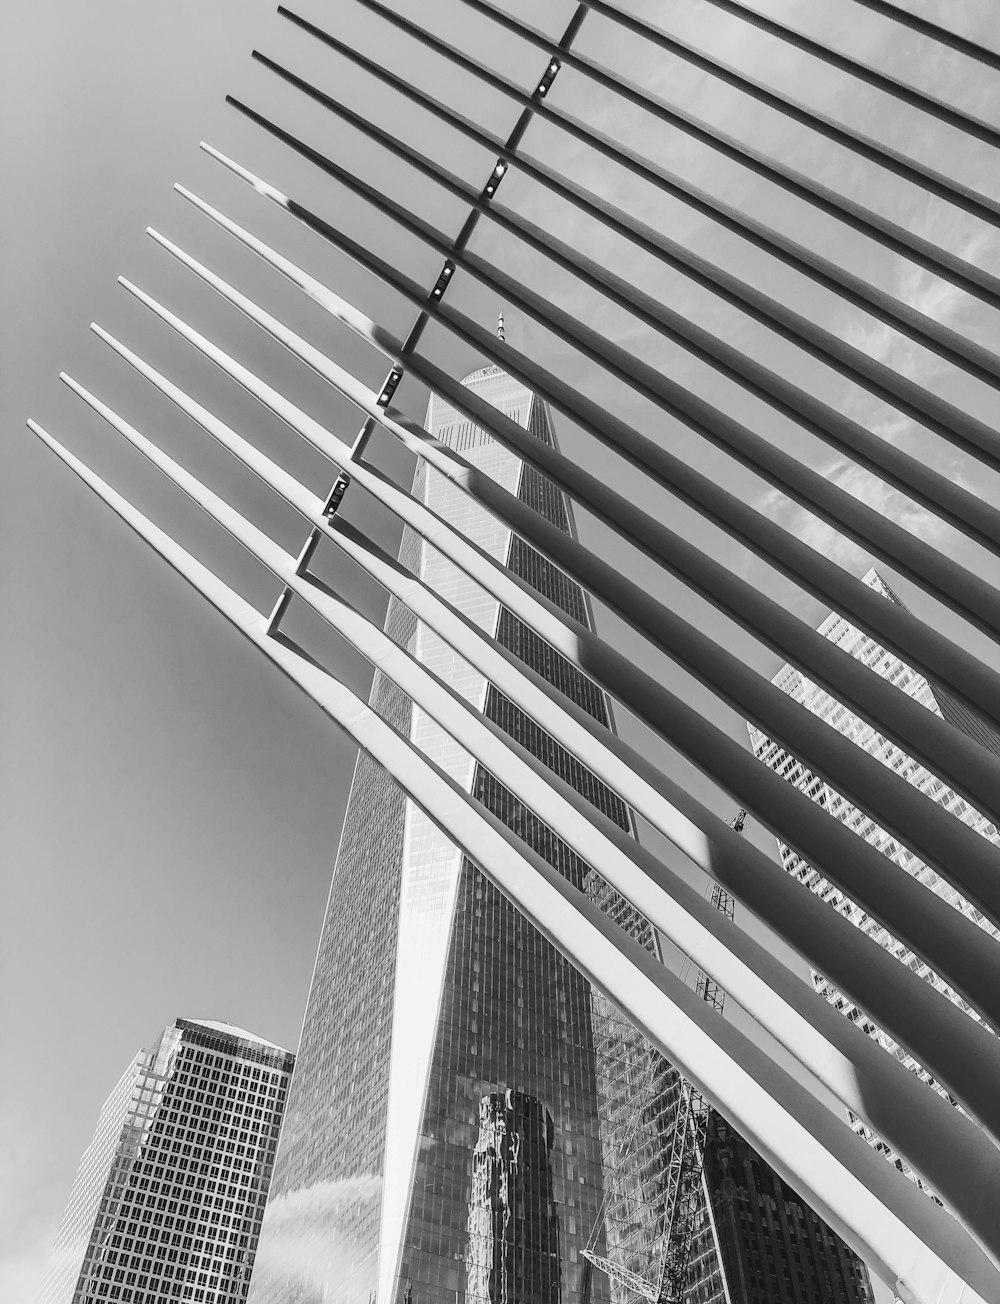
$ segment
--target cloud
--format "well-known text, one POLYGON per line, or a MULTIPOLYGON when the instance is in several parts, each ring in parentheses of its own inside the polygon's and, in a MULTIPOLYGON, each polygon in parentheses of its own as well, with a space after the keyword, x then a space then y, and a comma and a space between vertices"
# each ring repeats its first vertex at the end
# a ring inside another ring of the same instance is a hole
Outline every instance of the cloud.
POLYGON ((5 1104, 0 1110, 0 1225, 4 1232, 4 1253, 0 1261, 0 1304, 32 1304, 38 1297, 51 1256, 57 1221, 67 1193, 52 1177, 46 1145, 48 1135, 28 1111, 5 1104))
MULTIPOLYGON (((929 319, 940 324, 949 324, 969 306, 968 296, 961 288, 914 264, 901 262, 891 292, 896 298, 929 319)), ((882 322, 868 322, 852 320, 844 331, 845 340, 872 358, 891 362, 900 373, 911 378, 919 371, 922 384, 926 385, 928 375, 943 365, 925 357, 920 347, 882 322)), ((998 243, 995 233, 983 230, 958 240, 956 252, 961 259, 973 265, 981 264, 987 251, 998 243)), ((950 244, 945 232, 939 232, 933 237, 942 245, 950 244)))
POLYGON ((282 1231, 290 1227, 322 1227, 348 1205, 377 1198, 381 1192, 381 1176, 374 1174, 331 1181, 323 1181, 304 1188, 299 1188, 272 1200, 267 1207, 266 1226, 282 1231))
POLYGON ((6 1254, 0 1266, 0 1301, 4 1304, 30 1304, 38 1298, 48 1263, 48 1237, 37 1237, 26 1243, 21 1241, 6 1254))
MULTIPOLYGON (((843 457, 837 457, 817 469, 823 477, 896 524, 930 544, 939 545, 950 535, 950 527, 933 513, 913 502, 900 491, 880 480, 866 469, 843 457)), ((754 507, 788 531, 793 536, 851 572, 859 574, 871 564, 871 555, 841 532, 786 496, 776 488, 771 488, 753 503, 754 507)), ((890 439, 909 423, 889 418, 877 432, 890 439)))
POLYGON ((267 1298, 267 1288, 292 1280, 310 1292, 309 1299, 317 1304, 330 1298, 335 1287, 342 1285, 347 1276, 359 1271, 370 1273, 374 1288, 376 1265, 373 1258, 356 1264, 356 1245, 342 1233, 342 1216, 353 1208, 379 1201, 382 1185, 381 1176, 369 1174, 335 1181, 322 1181, 275 1198, 267 1206, 253 1272, 254 1287, 265 1289, 257 1298, 267 1298))
MULTIPOLYGON (((867 470, 841 455, 815 468, 821 475, 923 541, 939 547, 956 538, 953 529, 940 518, 867 470)), ((858 573, 870 563, 870 555, 828 524, 788 499, 777 489, 769 489, 754 505, 798 538, 846 568, 858 573)), ((882 323, 867 323, 854 320, 842 331, 848 342, 872 357, 888 363, 903 376, 918 376, 923 387, 933 388, 933 375, 944 367, 907 338, 882 323)), ((912 264, 900 263, 892 293, 900 300, 936 322, 947 323, 959 316, 969 303, 961 289, 912 264)), ((913 443, 913 452, 919 456, 925 440, 913 419, 892 409, 864 391, 855 389, 844 403, 844 410, 879 438, 891 444, 913 443)), ((995 240, 991 233, 983 231, 953 242, 960 257, 971 263, 979 261, 995 240)), ((969 472, 969 458, 958 454, 942 474, 971 493, 982 493, 969 472)))

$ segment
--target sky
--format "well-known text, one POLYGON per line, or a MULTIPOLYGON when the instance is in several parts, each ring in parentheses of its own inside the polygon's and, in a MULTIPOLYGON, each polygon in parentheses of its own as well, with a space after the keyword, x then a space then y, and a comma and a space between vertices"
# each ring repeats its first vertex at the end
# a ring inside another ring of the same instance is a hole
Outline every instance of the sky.
MULTIPOLYGON (((57 382, 64 368, 296 551, 303 524, 140 383, 87 329, 94 319, 244 431, 319 494, 329 488, 330 467, 190 353, 115 283, 123 273, 278 385, 347 441, 361 425, 357 413, 245 324, 143 235, 151 223, 375 387, 386 365, 170 191, 179 180, 402 336, 413 309, 198 152, 204 138, 431 286, 441 261, 226 107, 231 91, 452 234, 463 211, 249 60, 257 46, 479 185, 490 170, 490 155, 394 100, 255 0, 93 0, 4 7, 0 127, 5 184, 0 226, 3 303, 0 373, 4 462, 0 485, 2 748, 0 755, 0 861, 4 868, 2 1033, 14 1066, 0 1089, 0 1223, 11 1232, 0 1268, 0 1304, 33 1300, 74 1172, 103 1100, 132 1055, 177 1015, 228 1020, 295 1047, 355 755, 343 737, 31 437, 23 423, 31 415, 265 611, 276 586, 57 382)), ((999 273, 1000 240, 984 225, 857 160, 590 15, 578 46, 648 87, 999 273)), ((999 418, 998 397, 547 125, 535 123, 525 141, 530 152, 985 419, 999 418)), ((551 100, 978 340, 996 339, 995 316, 696 144, 563 72, 551 100)), ((503 201, 995 504, 1000 481, 909 421, 512 172, 503 183, 503 201)), ((610 337, 821 469, 828 477, 983 574, 986 557, 910 501, 853 465, 485 222, 473 247, 610 337)), ((1000 181, 987 151, 696 0, 671 5, 669 29, 819 106, 1000 198, 1000 181)), ((860 576, 872 559, 670 418, 629 394, 533 321, 507 308, 507 339, 860 576)), ((990 113, 989 87, 974 68, 853 6, 758 0, 759 7, 881 65, 981 114, 990 113)), ((557 415, 561 447, 813 624, 825 610, 557 415)), ((341 35, 505 136, 517 113, 345 0, 335 7, 341 35)), ((769 677, 778 659, 579 510, 580 536, 769 677)), ((493 28, 486 37, 458 0, 392 1, 530 90, 542 61, 493 28)), ((742 720, 598 605, 598 630, 745 742, 742 720)), ((621 711, 621 732, 728 816, 733 802, 621 711)), ((367 693, 368 667, 296 612, 290 628, 359 692, 367 693)), ((984 641, 886 569, 902 598, 996 665, 984 641)), ((991 0, 948 0, 947 22, 982 41, 991 39, 991 0)), ((506 7, 554 33, 573 12, 568 0, 518 0, 506 7)), ((448 297, 485 323, 504 305, 461 276, 448 297)), ((385 599, 324 553, 319 565, 375 616, 385 599)), ((387 515, 359 496, 345 510, 388 547, 399 533, 387 515)), ((459 375, 480 359, 436 328, 427 351, 459 375)), ((372 460, 406 484, 411 460, 384 434, 371 443, 372 460)), ((421 417, 427 394, 407 379, 396 401, 421 417)), ((331 6, 303 0, 298 12, 332 26, 331 6)), ((632 10, 665 21, 656 0, 622 0, 632 10)), ((915 11, 941 17, 938 0, 907 0, 915 11)), ((774 854, 773 838, 754 823, 748 835, 774 854)))

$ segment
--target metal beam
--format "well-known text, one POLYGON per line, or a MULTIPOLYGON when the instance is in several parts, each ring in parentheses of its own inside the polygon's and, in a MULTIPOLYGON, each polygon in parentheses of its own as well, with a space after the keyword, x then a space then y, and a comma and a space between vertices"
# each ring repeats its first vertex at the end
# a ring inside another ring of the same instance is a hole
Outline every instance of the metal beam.
MULTIPOLYGON (((623 455, 637 467, 817 597, 849 617, 864 630, 926 674, 944 683, 973 709, 991 718, 1000 728, 1000 679, 992 670, 896 604, 891 605, 818 552, 657 443, 642 436, 607 412, 599 415, 593 405, 574 410, 574 418, 592 436, 623 455)), ((389 335, 353 306, 178 184, 175 189, 325 308, 379 348, 391 352, 389 335)), ((497 410, 477 401, 470 391, 417 353, 407 360, 414 375, 492 433, 497 410)), ((326 222, 203 141, 201 148, 269 200, 324 238, 337 239, 337 233, 326 222)), ((559 407, 559 383, 547 374, 537 391, 559 407)), ((943 558, 953 577, 949 592, 963 591, 964 579, 976 580, 943 558)), ((992 587, 981 586, 977 597, 1000 598, 992 587)), ((506 352, 491 346, 495 360, 507 364, 506 352)), ((500 216, 494 205, 490 216, 500 216)), ((1000 600, 995 614, 1000 622, 1000 600)))
POLYGON ((778 111, 784 117, 807 127, 829 140, 882 167, 919 188, 992 225, 997 225, 1000 205, 967 186, 859 131, 851 129, 818 110, 811 109, 792 97, 774 92, 763 83, 740 72, 731 65, 709 57, 694 47, 602 0, 588 0, 588 6, 617 25, 643 37, 653 45, 675 55, 726 84, 744 92, 752 99, 778 111))
MULTIPOLYGON (((552 694, 550 685, 402 566, 338 517, 324 516, 323 502, 262 452, 96 324, 95 333, 150 384, 301 514, 313 531, 303 557, 307 565, 318 531, 403 604, 607 785, 694 864, 722 884, 805 960, 843 990, 940 1082, 984 1128, 1000 1138, 1000 1101, 993 1085, 1000 1077, 1000 1040, 973 1019, 956 1019, 950 1002, 783 870, 616 736, 570 702, 552 694)), ((840 1097, 906 1155, 915 1153, 920 1139, 899 1139, 899 1128, 908 1128, 908 1115, 896 1107, 900 1096, 867 1090, 859 1079, 862 1099, 840 1097)), ((783 987, 785 968, 766 953, 757 960, 770 984, 796 1006, 807 999, 820 1031, 848 1054, 836 1031, 858 1031, 823 1003, 817 1002, 797 978, 793 993, 783 987)), ((692 890, 665 866, 657 868, 670 876, 670 892, 688 901, 692 890)), ((820 1060, 805 1065, 839 1095, 842 1089, 827 1081, 820 1060)), ((786 1048, 799 1059, 811 1049, 808 1039, 786 1048)), ((646 854, 623 834, 628 856, 646 854)), ((692 913, 710 908, 700 895, 692 913)), ((608 823, 606 830, 613 839, 622 831, 608 823)), ((733 998, 743 1003, 738 987, 733 998)))
MULTIPOLYGON (((208 285, 340 393, 512 529, 733 708, 775 738, 944 877, 1000 928, 1000 850, 889 768, 817 718, 811 712, 657 600, 644 587, 632 581, 440 442, 402 413, 378 404, 377 398, 344 369, 152 229, 150 234, 208 285)), ((687 572, 707 594, 732 579, 727 571, 685 546, 687 572)), ((621 670, 628 662, 582 626, 566 620, 579 642, 602 660, 612 657, 621 670)), ((664 708, 662 689, 651 680, 640 713, 648 720, 664 708)), ((979 746, 967 742, 965 776, 974 781, 979 746)), ((913 715, 912 705, 900 694, 895 719, 913 715)), ((932 735, 931 716, 913 718, 913 727, 932 735)), ((983 771, 999 769, 994 758, 983 753, 980 763, 983 771)), ((546 471, 559 484, 558 454, 554 456, 546 471)), ((615 497, 609 490, 594 501, 599 510, 615 497)), ((654 530, 656 523, 632 510, 632 518, 654 530)), ((863 667, 850 686, 863 694, 863 667)), ((981 789, 990 811, 995 805, 987 786, 981 789)), ((621 504, 617 516, 630 512, 628 504, 621 504)), ((899 691, 888 685, 887 701, 899 691)), ((824 641, 826 652, 840 652, 824 641)), ((828 666, 840 658, 826 656, 828 666)), ((615 521, 614 508, 606 518, 615 521)))
POLYGON ((1000 1273, 968 1236, 755 1045, 725 1021, 530 849, 514 846, 512 834, 341 683, 306 658, 283 636, 269 637, 267 620, 34 423, 30 428, 138 534, 379 763, 387 769, 428 817, 469 856, 596 988, 627 1013, 652 1044, 674 1062, 716 1108, 734 1121, 749 1141, 879 1273, 920 1304, 983 1304, 1000 1293, 1000 1273))
MULTIPOLYGON (((815 249, 797 242, 740 209, 693 185, 679 174, 653 165, 572 115, 549 104, 537 107, 537 114, 592 146, 596 141, 628 163, 644 168, 643 178, 754 245, 922 345, 995 387, 1000 379, 1000 365, 994 353, 828 259, 815 249)), ((787 168, 799 186, 786 179, 783 168, 730 138, 654 101, 615 74, 600 75, 599 65, 570 51, 559 51, 559 62, 578 67, 612 91, 636 102, 648 112, 742 163, 755 173, 846 221, 854 214, 849 200, 787 168)), ((882 218, 869 214, 870 221, 852 223, 881 245, 911 258, 924 252, 929 271, 949 276, 949 269, 958 270, 961 287, 1000 308, 1000 281, 882 218)), ((526 95, 517 85, 374 0, 354 0, 497 91, 521 104, 526 95)), ((753 286, 724 276, 719 269, 671 240, 671 263, 701 284, 735 286, 759 308, 775 314, 774 300, 755 294, 753 286)), ((551 51, 552 42, 504 14, 502 24, 511 33, 536 36, 532 43, 551 51)), ((828 342, 843 349, 840 361, 857 366, 865 361, 833 334, 828 342)), ((460 0, 497 21, 502 20, 489 5, 460 0)), ((320 36, 343 53, 350 48, 326 34, 320 36)), ((378 65, 351 55, 373 76, 378 65)), ((385 73, 390 85, 402 94, 403 81, 385 73)), ((316 36, 321 31, 283 11, 316 36)), ((911 394, 927 393, 914 385, 911 394)), ((518 166, 531 166, 531 161, 522 159, 518 166)), ((891 374, 875 372, 890 381, 891 374)))
MULTIPOLYGON (((668 104, 591 57, 576 51, 569 51, 560 56, 565 65, 640 108, 664 124, 677 129, 729 159, 747 167, 771 183, 842 222, 886 248, 995 307, 1000 307, 1000 281, 990 273, 862 204, 687 111, 682 105, 668 104)), ((482 0, 459 0, 465 7, 487 18, 537 48, 547 52, 552 48, 551 36, 482 0)), ((883 297, 879 290, 831 263, 835 275, 845 278, 844 285, 857 278, 859 293, 873 295, 873 305, 883 297)), ((884 296, 885 304, 904 314, 914 311, 892 296, 884 296)), ((810 264, 819 275, 825 260, 813 251, 798 245, 817 261, 810 264)), ((915 313, 913 318, 928 321, 923 314, 915 313)))
MULTIPOLYGON (((751 469, 881 559, 931 592, 933 596, 994 638, 1000 637, 1000 591, 949 560, 942 554, 753 431, 658 373, 655 379, 657 405, 751 469)), ((651 442, 556 379, 550 373, 509 345, 500 351, 495 338, 463 314, 441 303, 428 307, 428 314, 605 443, 615 431, 655 465, 651 442)), ((997 552, 1000 533, 1000 513, 979 499, 932 473, 930 483, 935 510, 984 546, 997 552)), ((383 259, 283 195, 279 201, 297 218, 412 302, 423 302, 423 291, 383 259)), ((329 161, 245 106, 232 101, 244 114, 321 166, 329 161)), ((883 461, 896 459, 897 453, 887 441, 880 441, 871 470, 888 479, 883 461)), ((927 481, 927 467, 913 467, 914 459, 907 457, 906 470, 927 481)), ((270 199, 279 193, 268 187, 270 199)))
MULTIPOLYGON (((584 506, 612 530, 668 569, 777 653, 786 658, 956 788, 977 807, 1000 823, 1000 761, 888 682, 872 674, 854 658, 720 564, 610 488, 606 478, 594 477, 442 371, 419 358, 411 362, 400 343, 328 288, 179 184, 175 189, 224 230, 234 236, 336 318, 397 363, 410 362, 412 374, 584 506)), ((153 237, 192 271, 232 301, 214 274, 157 233, 153 237)))
MULTIPOLYGON (((482 551, 458 537, 445 522, 360 464, 352 464, 342 445, 324 427, 134 285, 120 277, 123 286, 244 389, 309 442, 389 503, 400 516, 419 521, 419 531, 529 626, 573 664, 625 704, 702 769, 849 896, 860 903, 946 980, 991 1025, 1000 1024, 999 952, 992 939, 957 911, 941 908, 939 901, 905 872, 760 763, 747 750, 583 627, 573 625, 562 611, 541 598, 482 551)), ((355 383, 353 399, 368 408, 367 391, 355 383)), ((381 408, 372 414, 382 420, 381 408)))
MULTIPOLYGON (((567 182, 560 174, 504 146, 502 141, 433 98, 308 23, 309 28, 376 78, 473 141, 498 153, 499 157, 592 215, 662 261, 678 267, 695 282, 708 284, 712 292, 877 396, 906 412, 945 438, 967 443, 983 458, 997 457, 992 429, 890 367, 767 294, 700 259, 667 237, 652 232, 616 207, 567 182)), ((917 341, 934 351, 940 351, 938 340, 947 335, 947 355, 994 387, 1000 385, 1000 361, 991 352, 964 341, 961 336, 927 319, 917 341)), ((395 153, 404 152, 399 143, 336 99, 256 50, 252 56, 269 70, 395 153)), ((586 130, 587 142, 643 179, 700 210, 689 190, 661 169, 652 167, 613 141, 586 130)), ((766 247, 746 230, 748 218, 735 214, 743 237, 766 247)), ((720 220, 717 201, 708 215, 720 220)), ((564 114, 559 124, 570 130, 564 114)), ((910 332, 901 316, 899 328, 910 332)), ((237 107, 243 107, 232 97, 226 98, 237 107)))
POLYGON ((909 28, 993 69, 1000 71, 1000 54, 913 12, 889 0, 855 0, 855 3, 895 22, 909 28))
MULTIPOLYGON (((448 255, 453 256, 466 248, 472 238, 481 215, 488 210, 496 191, 495 175, 476 196, 479 202, 470 209, 459 233, 449 245, 448 255)), ((518 120, 505 142, 505 149, 516 150, 550 85, 551 77, 546 74, 542 78, 531 97, 527 99, 518 120)), ((577 7, 556 47, 559 51, 568 51, 586 16, 586 6, 581 3, 577 7)), ((429 320, 426 310, 422 309, 407 334, 403 348, 407 356, 415 349, 429 320)), ((354 456, 360 458, 376 425, 370 419, 366 419, 354 443, 354 456)), ((398 385, 402 374, 402 368, 391 372, 383 384, 387 402, 398 385)), ((440 296, 435 286, 428 297, 428 302, 434 303, 440 296)), ((442 276, 449 276, 452 269, 447 261, 442 276)))
MULTIPOLYGON (((522 219, 489 213, 494 220, 649 325, 827 443, 961 528, 976 531, 976 537, 995 552, 1000 551, 1000 513, 901 449, 733 347, 721 341, 594 264, 522 219)), ((479 254, 452 252, 449 238, 385 194, 325 160, 324 170, 427 245, 446 255, 509 303, 514 303, 560 338, 666 412, 698 410, 699 402, 690 392, 585 325, 479 254)), ((1000 442, 993 427, 946 402, 831 333, 809 327, 826 342, 808 351, 988 466, 1000 468, 1000 442), (852 362, 842 368, 836 358, 851 355, 852 362)), ((476 207, 476 197, 437 166, 430 164, 419 170, 476 207)), ((365 133, 413 166, 421 159, 412 151, 370 124, 365 133)), ((979 351, 990 367, 984 374, 992 386, 1000 379, 1000 361, 985 350, 979 351)), ((781 332, 800 345, 805 337, 800 330, 789 328, 781 332)), ((299 153, 318 164, 315 153, 296 147, 299 153)), ((955 360, 970 371, 966 358, 955 360)), ((702 412, 712 406, 701 401, 702 412)))
POLYGON ((786 23, 770 18, 738 0, 704 0, 710 5, 729 14, 840 71, 914 108, 967 135, 996 147, 1000 146, 1000 131, 986 121, 879 70, 869 63, 848 56, 812 38, 786 23))

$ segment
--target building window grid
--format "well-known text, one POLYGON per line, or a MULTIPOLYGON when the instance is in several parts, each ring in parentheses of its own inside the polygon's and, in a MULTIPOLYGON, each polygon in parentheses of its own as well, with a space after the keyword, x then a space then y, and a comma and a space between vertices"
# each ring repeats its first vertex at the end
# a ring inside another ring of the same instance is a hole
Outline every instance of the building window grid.
MULTIPOLYGON (((133 1068, 134 1083, 100 1198, 101 1218, 93 1231, 73 1298, 74 1304, 124 1290, 133 1300, 160 1299, 159 1290, 177 1292, 177 1277, 197 1272, 205 1277, 199 1289, 216 1304, 245 1297, 247 1270, 253 1256, 248 1233, 258 1231, 274 1144, 256 1140, 240 1154, 227 1152, 222 1137, 222 1106, 237 1106, 228 1096, 238 1086, 256 1102, 242 1107, 255 1115, 248 1123, 255 1132, 276 1132, 293 1058, 266 1048, 247 1056, 247 1045, 208 1028, 202 1044, 212 1044, 220 1054, 191 1053, 183 1031, 166 1068, 151 1074, 152 1053, 144 1053, 133 1068), (257 1063, 241 1063, 232 1053, 257 1063), (216 1124, 216 1135, 205 1124, 216 1124)), ((45 1299, 69 1298, 53 1284, 45 1299)), ((93 1183, 101 1181, 100 1169, 83 1174, 93 1183)), ((67 1219, 76 1207, 72 1197, 67 1219)))

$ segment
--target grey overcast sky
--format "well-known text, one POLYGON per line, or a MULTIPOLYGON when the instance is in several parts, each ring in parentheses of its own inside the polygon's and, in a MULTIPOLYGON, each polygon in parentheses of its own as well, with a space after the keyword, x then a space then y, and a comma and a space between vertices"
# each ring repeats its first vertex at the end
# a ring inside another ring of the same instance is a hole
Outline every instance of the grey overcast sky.
MULTIPOLYGON (((170 192, 179 179, 402 335, 413 311, 198 152, 202 137, 386 254, 429 288, 440 261, 243 121, 222 99, 232 91, 452 233, 462 211, 249 61, 257 45, 480 185, 489 155, 392 100, 277 16, 272 0, 40 0, 4 7, 2 51, 2 365, 3 745, 0 761, 0 851, 4 870, 3 1031, 8 1060, 0 1104, 0 1224, 5 1228, 0 1304, 31 1302, 76 1168, 103 1100, 134 1052, 177 1015, 231 1020, 294 1048, 354 758, 335 730, 27 433, 30 414, 265 610, 275 586, 57 383, 64 368, 295 549, 303 525, 133 377, 87 329, 95 319, 228 418, 321 493, 330 468, 199 361, 114 283, 124 273, 285 390, 347 440, 359 417, 242 322, 142 234, 152 223, 374 385, 385 366, 170 192)), ((591 15, 579 44, 648 86, 1000 273, 997 233, 854 159, 591 15)), ((975 339, 996 343, 996 318, 697 145, 594 91, 568 71, 558 79, 553 99, 732 202, 767 218, 975 339)), ((501 198, 892 440, 997 503, 1000 482, 872 398, 512 174, 501 198)), ((989 420, 1000 416, 996 397, 550 128, 536 124, 527 140, 534 153, 989 420)), ((1000 198, 998 174, 990 153, 696 0, 621 2, 706 47, 1000 198)), ((935 520, 484 223, 475 246, 629 348, 807 459, 852 491, 979 571, 989 563, 935 520)), ((644 430, 664 440, 858 575, 871 560, 670 419, 628 395, 535 324, 508 310, 508 338, 644 430)), ((757 0, 758 5, 986 116, 996 116, 996 92, 974 68, 844 1, 757 0)), ((301 0, 298 9, 503 133, 516 111, 419 52, 349 1, 301 0)), ((556 417, 562 447, 594 470, 614 473, 632 495, 814 623, 824 610, 556 417)), ((770 676, 778 660, 580 513, 580 535, 770 676)), ((471 18, 459 0, 391 0, 530 88, 540 71, 540 57, 471 18)), ((599 609, 599 629, 744 739, 742 720, 599 609)), ((992 0, 907 0, 986 43, 1000 43, 992 0)), ((296 614, 293 626, 310 648, 365 692, 367 668, 296 614)), ((625 716, 621 729, 728 813, 732 804, 625 716)), ((573 11, 569 0, 517 0, 504 6, 556 34, 573 11)), ((905 600, 993 660, 992 651, 888 571, 905 600)), ((439 331, 428 333, 435 357, 462 373, 479 359, 439 331)), ((501 306, 473 284, 456 281, 454 299, 487 322, 501 306)), ((324 555, 321 564, 375 614, 383 600, 324 555)), ((405 481, 410 462, 383 436, 372 456, 405 481)), ((393 524, 359 500, 349 508, 389 545, 393 524)), ((399 402, 419 416, 427 396, 406 381, 399 402)))

